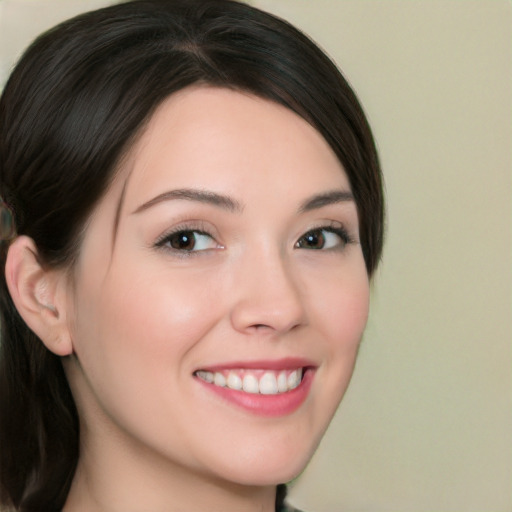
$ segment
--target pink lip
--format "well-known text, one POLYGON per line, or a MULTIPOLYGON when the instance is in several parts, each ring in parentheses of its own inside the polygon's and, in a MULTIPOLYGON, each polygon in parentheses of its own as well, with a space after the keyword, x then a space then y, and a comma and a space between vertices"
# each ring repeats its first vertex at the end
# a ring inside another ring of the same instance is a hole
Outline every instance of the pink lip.
POLYGON ((311 361, 303 358, 285 358, 277 360, 263 360, 241 361, 233 361, 226 363, 218 364, 210 366, 198 368, 197 370, 203 370, 213 372, 219 372, 223 370, 238 369, 258 369, 279 371, 280 370, 291 370, 299 368, 307 368, 316 367, 317 365, 311 361))
POLYGON ((301 383, 293 390, 274 395, 254 394, 214 385, 206 382, 200 378, 196 378, 197 382, 201 385, 208 391, 213 392, 223 400, 243 409, 253 414, 266 417, 277 417, 289 415, 298 409, 305 401, 308 396, 315 373, 315 369, 308 365, 298 364, 296 359, 291 366, 287 365, 283 366, 283 361, 279 362, 275 368, 271 368, 268 364, 262 364, 262 362, 255 362, 254 367, 248 366, 247 362, 241 363, 235 363, 231 366, 222 365, 213 370, 211 366, 206 371, 219 371, 223 369, 234 368, 274 369, 277 370, 304 367, 304 374, 301 383))

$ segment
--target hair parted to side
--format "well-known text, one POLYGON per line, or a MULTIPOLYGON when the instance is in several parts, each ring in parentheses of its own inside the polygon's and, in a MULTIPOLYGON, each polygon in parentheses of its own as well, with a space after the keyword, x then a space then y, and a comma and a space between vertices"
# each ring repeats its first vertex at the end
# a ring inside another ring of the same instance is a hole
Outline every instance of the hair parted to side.
MULTIPOLYGON (((39 37, 26 51, 7 83, 0 101, 0 196, 13 212, 16 234, 32 237, 46 266, 71 266, 79 250, 81 232, 87 219, 114 177, 118 164, 156 108, 167 96, 192 84, 200 83, 246 91, 283 105, 299 114, 317 129, 333 149, 347 173, 358 208, 361 244, 369 276, 380 259, 383 237, 383 196, 379 163, 371 131, 355 94, 332 62, 309 39, 286 22, 243 3, 227 0, 135 0, 87 13, 66 22, 39 37)), ((12 303, 3 272, 0 281, 1 330, 0 367, 0 503, 22 511, 59 511, 63 507, 76 466, 79 452, 79 420, 59 357, 49 352, 25 324, 12 303)), ((0 242, 0 259, 4 268, 9 241, 0 242)))

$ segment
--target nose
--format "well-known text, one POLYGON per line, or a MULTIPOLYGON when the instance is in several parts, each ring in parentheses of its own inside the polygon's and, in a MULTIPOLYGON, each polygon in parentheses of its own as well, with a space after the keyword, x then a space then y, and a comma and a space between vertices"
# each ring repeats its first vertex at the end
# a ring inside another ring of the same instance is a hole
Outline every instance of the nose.
POLYGON ((245 261, 237 274, 234 284, 234 294, 235 298, 231 312, 231 322, 236 331, 248 333, 267 331, 274 334, 287 332, 306 323, 306 313, 299 280, 290 264, 284 258, 277 255, 273 257, 259 254, 261 256, 254 256, 251 262, 245 261))

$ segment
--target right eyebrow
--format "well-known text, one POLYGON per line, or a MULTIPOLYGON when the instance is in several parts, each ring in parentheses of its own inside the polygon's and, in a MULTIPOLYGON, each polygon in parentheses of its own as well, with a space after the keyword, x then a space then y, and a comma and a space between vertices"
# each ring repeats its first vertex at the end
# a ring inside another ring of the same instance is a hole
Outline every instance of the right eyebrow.
POLYGON ((140 213, 162 202, 170 200, 184 200, 210 204, 235 213, 241 213, 243 210, 243 205, 236 200, 228 196, 211 191, 195 189, 177 189, 164 192, 144 203, 135 209, 132 214, 140 213))
POLYGON ((317 209, 333 204, 348 202, 354 202, 355 200, 353 194, 349 190, 337 189, 315 195, 302 203, 299 209, 300 214, 317 209))

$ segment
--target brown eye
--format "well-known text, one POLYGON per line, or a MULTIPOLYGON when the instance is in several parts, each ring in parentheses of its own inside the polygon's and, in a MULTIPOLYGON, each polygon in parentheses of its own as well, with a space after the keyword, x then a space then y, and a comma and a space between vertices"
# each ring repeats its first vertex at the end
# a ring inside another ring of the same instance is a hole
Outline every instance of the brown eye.
POLYGON ((336 228, 326 227, 312 230, 303 235, 295 244, 296 248, 315 250, 340 249, 350 242, 350 238, 349 237, 343 228, 336 228))
POLYGON ((322 230, 314 230, 307 233, 297 242, 296 247, 300 248, 313 249, 322 249, 325 244, 325 238, 322 230))
POLYGON ((194 232, 190 231, 181 231, 183 232, 176 233, 170 236, 168 240, 169 245, 174 249, 181 250, 193 250, 196 242, 194 232))
POLYGON ((191 252, 201 251, 217 247, 215 240, 209 234, 195 230, 181 230, 170 234, 161 241, 157 245, 169 248, 176 251, 191 252))

